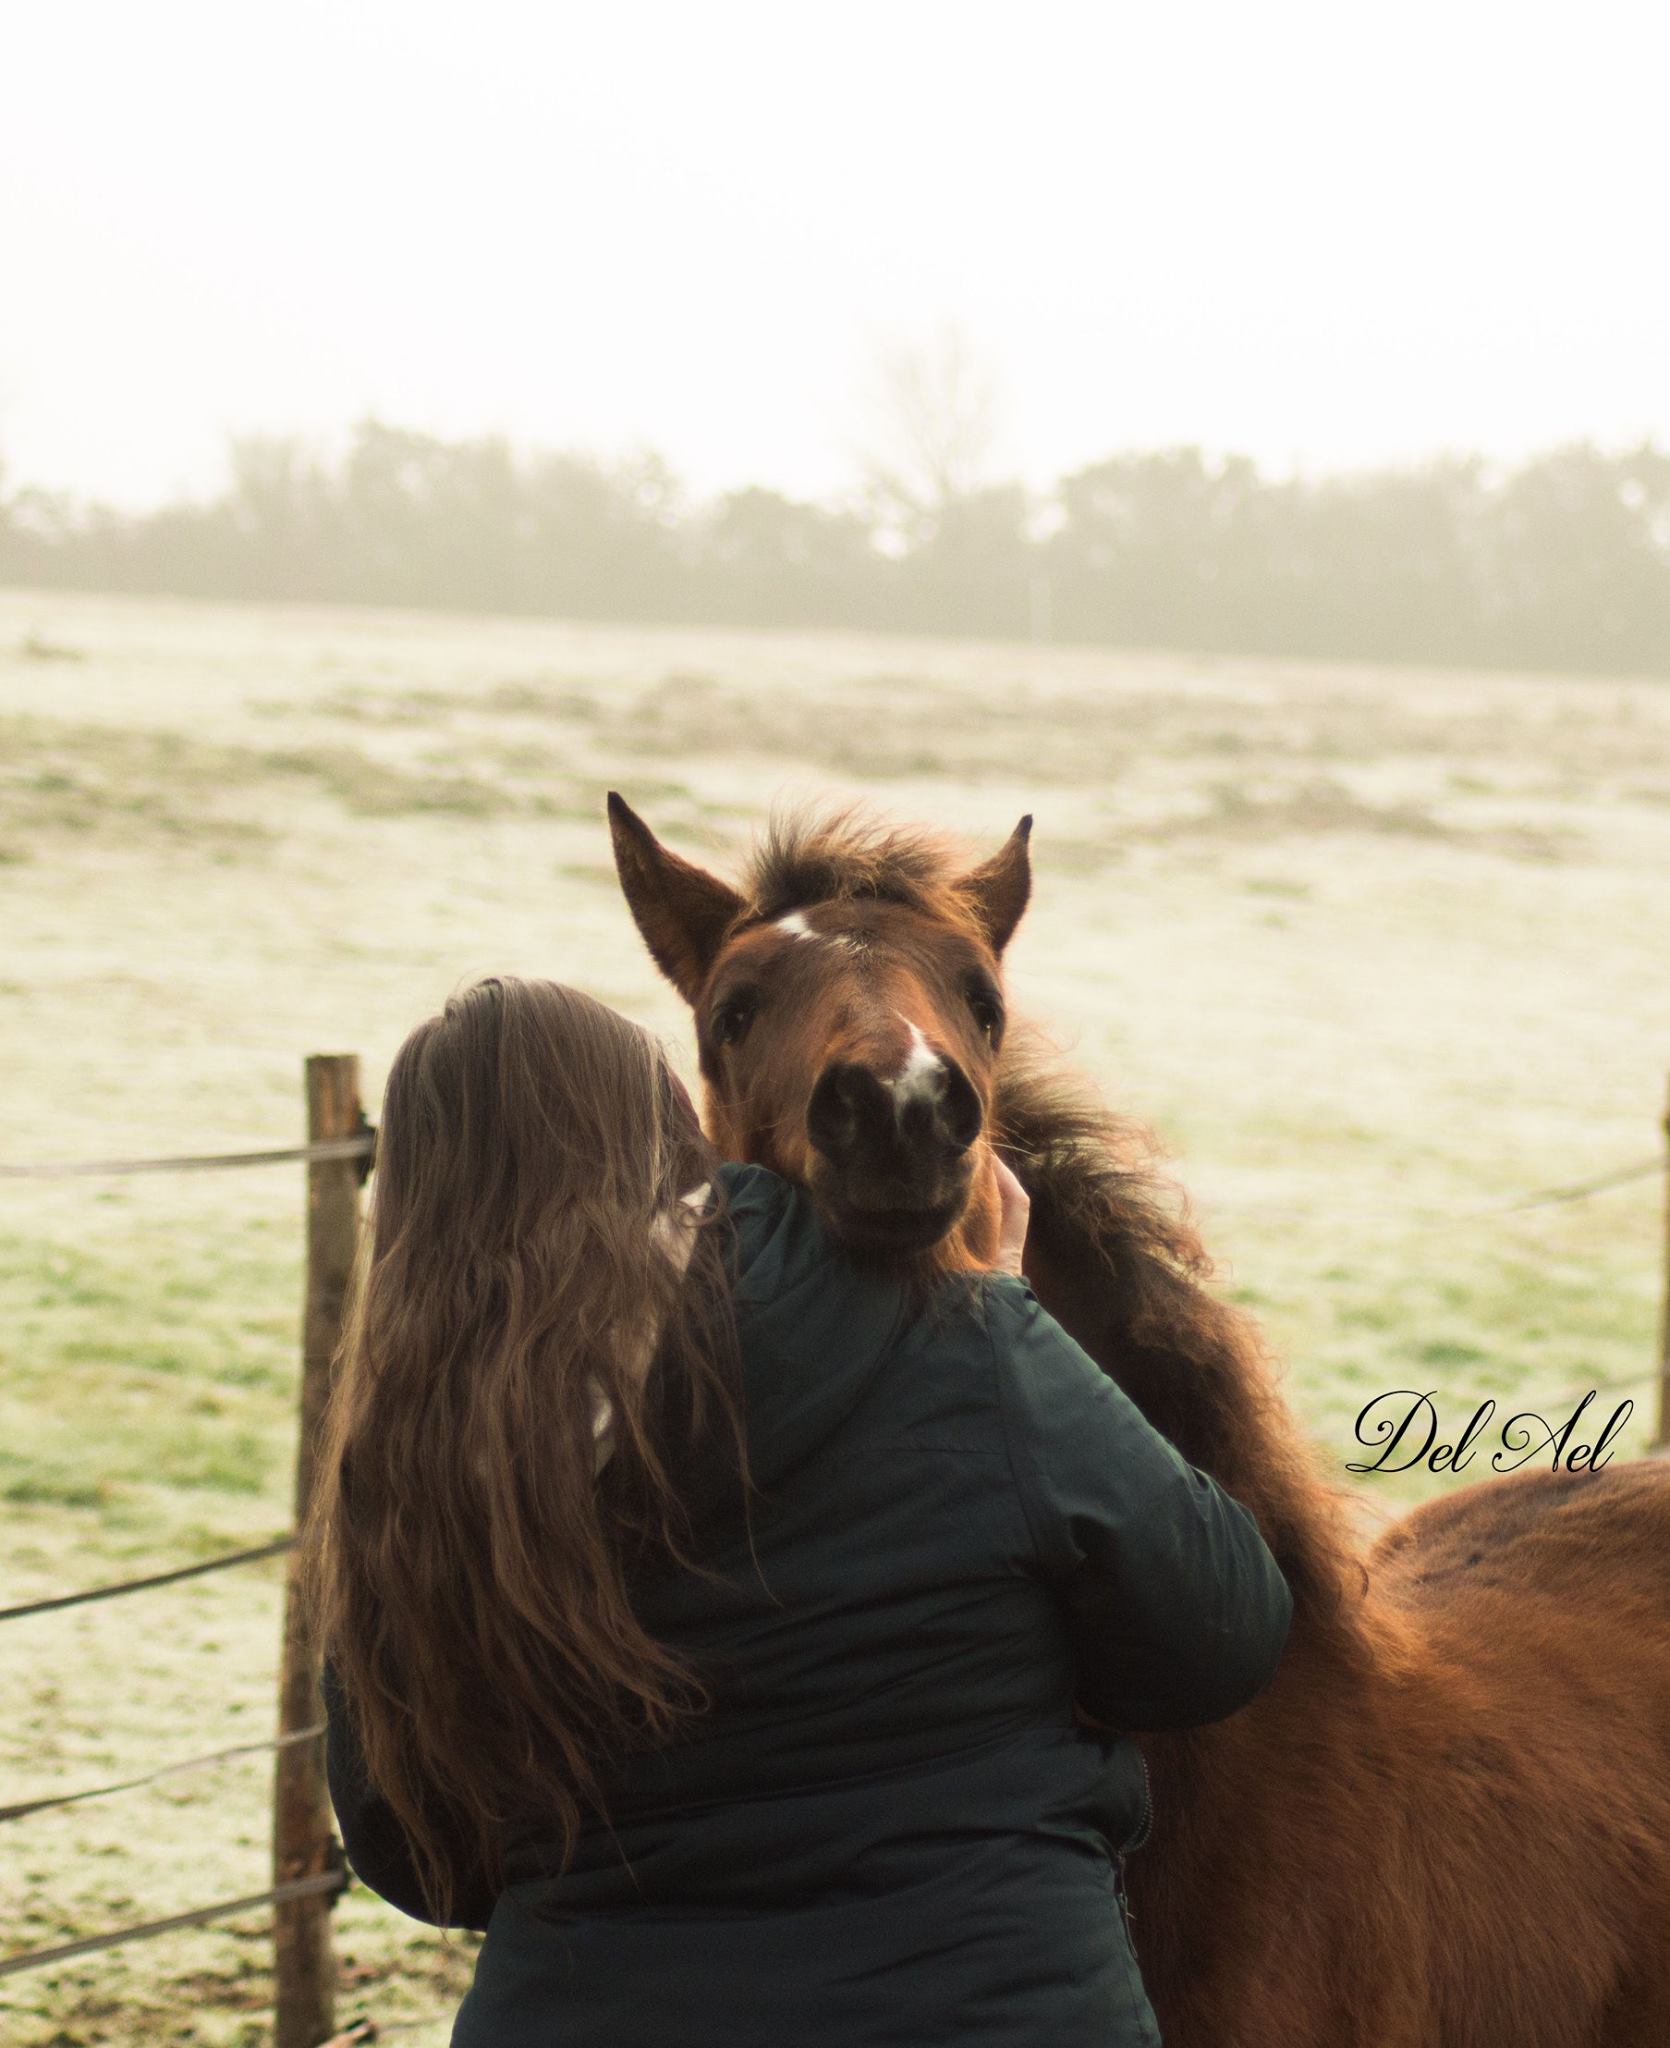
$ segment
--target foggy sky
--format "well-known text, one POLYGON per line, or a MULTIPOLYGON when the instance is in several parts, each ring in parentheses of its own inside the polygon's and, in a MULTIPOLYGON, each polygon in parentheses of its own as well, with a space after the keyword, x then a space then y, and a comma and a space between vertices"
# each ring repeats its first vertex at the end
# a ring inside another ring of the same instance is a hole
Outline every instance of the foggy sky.
POLYGON ((1670 162, 1665 143, 1670 11, 1650 0, 1558 10, 1471 0, 1371 9, 1321 4, 925 4, 474 5, 56 0, 7 12, 0 77, 0 457, 9 476, 134 505, 217 485, 228 430, 299 430, 324 440, 364 413, 449 434, 497 430, 529 444, 659 448, 701 489, 754 480, 815 494, 847 484, 867 424, 858 392, 879 347, 955 320, 994 367, 1005 397, 1002 463, 1037 482, 1113 448, 1194 441, 1316 470, 1475 446, 1511 458, 1573 436, 1670 439, 1670 162))

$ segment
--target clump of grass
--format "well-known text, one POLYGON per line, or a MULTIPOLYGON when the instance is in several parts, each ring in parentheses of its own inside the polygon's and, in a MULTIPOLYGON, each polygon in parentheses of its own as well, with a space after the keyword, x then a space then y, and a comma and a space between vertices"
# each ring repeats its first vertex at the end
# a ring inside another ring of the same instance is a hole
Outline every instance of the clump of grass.
MULTIPOLYGON (((317 713, 343 722, 382 726, 405 726, 437 723, 453 710, 466 707, 470 701, 466 696, 419 688, 391 691, 368 688, 341 688, 315 705, 317 713)), ((294 717, 296 708, 293 703, 268 701, 253 707, 263 715, 294 717)))
POLYGON ((160 1244, 142 1212, 109 1234, 43 1236, 16 1230, 0 1236, 0 1355, 5 1367, 4 1453, 0 1453, 0 1494, 13 1504, 92 1511, 107 1531, 126 1508, 156 1488, 241 1501, 284 1496, 295 1411, 294 1276, 287 1234, 244 1249, 211 1232, 179 1234, 160 1244))
MULTIPOLYGON (((0 1481, 0 1498, 12 1506, 47 1506, 78 1510, 101 1510, 110 1506, 116 1491, 107 1478, 96 1479, 54 1465, 33 1467, 0 1481)), ((6 1454, 0 1454, 0 1471, 21 1462, 6 1454)))
POLYGON ((1438 1367, 1462 1366, 1489 1362, 1489 1353, 1475 1345, 1450 1339, 1436 1339, 1401 1347, 1404 1353, 1417 1363, 1438 1367))
POLYGON ((351 812, 365 817, 429 813, 482 817, 507 807, 505 791, 486 781, 460 774, 413 774, 377 761, 360 751, 337 748, 271 751, 258 757, 262 773, 308 779, 351 812))
POLYGON ((1459 836, 1418 806, 1410 804, 1375 805, 1359 798, 1339 782, 1327 777, 1311 779, 1297 786, 1254 795, 1238 784, 1219 782, 1212 785, 1212 810, 1195 823, 1198 829, 1220 828, 1251 832, 1258 837, 1295 833, 1371 832, 1441 839, 1459 836))
POLYGON ((511 794, 496 782, 450 769, 412 772, 348 747, 271 750, 204 742, 177 733, 120 729, 25 717, 0 719, 0 795, 14 833, 4 842, 14 860, 27 859, 53 836, 68 835, 122 845, 162 841, 223 859, 263 848, 278 837, 272 825, 233 806, 267 793, 277 779, 306 780, 355 816, 431 815, 482 818, 505 810, 544 811, 549 805, 511 794))
POLYGON ((195 1419, 172 1432, 152 1455, 143 1471, 131 1474, 174 1489, 248 1496, 261 1494, 270 1484, 274 1462, 267 1436, 250 1428, 217 1429, 195 1419))
POLYGON ((25 661, 42 662, 77 663, 87 659, 83 651, 63 644, 53 642, 36 632, 30 632, 19 645, 19 654, 25 661))
POLYGON ((14 861, 31 858, 57 837, 71 835, 118 847, 159 842, 202 849, 208 854, 245 852, 269 843, 274 834, 260 821, 228 811, 227 798, 250 780, 246 750, 196 741, 179 734, 131 730, 20 716, 0 719, 0 798, 13 834, 5 841, 14 861))
POLYGON ((486 710, 503 715, 535 717, 560 721, 590 723, 602 716, 604 708, 598 697, 569 687, 533 682, 512 682, 496 686, 483 701, 486 710))

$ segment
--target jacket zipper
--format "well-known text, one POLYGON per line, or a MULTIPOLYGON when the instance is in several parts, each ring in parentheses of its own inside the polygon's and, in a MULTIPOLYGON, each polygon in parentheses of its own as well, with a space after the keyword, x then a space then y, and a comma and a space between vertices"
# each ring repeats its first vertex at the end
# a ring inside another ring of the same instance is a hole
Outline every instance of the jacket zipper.
POLYGON ((1117 1900, 1133 1957, 1138 1953, 1132 1925, 1133 1918, 1126 1885, 1126 1858, 1146 1844, 1152 1832, 1153 1820, 1152 1786, 1146 1759, 1139 1749, 1138 1754, 1143 1774, 1143 1803, 1136 1833, 1115 1855, 1115 1887, 1117 1900))

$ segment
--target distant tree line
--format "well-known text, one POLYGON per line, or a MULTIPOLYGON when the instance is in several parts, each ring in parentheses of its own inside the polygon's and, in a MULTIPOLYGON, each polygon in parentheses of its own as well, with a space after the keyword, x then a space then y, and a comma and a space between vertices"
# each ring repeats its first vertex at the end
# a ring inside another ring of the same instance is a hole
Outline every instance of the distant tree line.
POLYGON ((1114 456, 1065 476, 1042 503, 1018 487, 947 482, 902 517, 874 498, 858 510, 800 501, 761 487, 694 502, 654 456, 609 463, 574 454, 520 454, 500 439, 444 440, 370 421, 359 426, 341 460, 324 463, 293 439, 238 440, 221 496, 126 514, 0 483, 0 582, 24 586, 463 609, 590 619, 907 631, 1281 655, 1670 674, 1670 454, 1648 445, 1626 455, 1568 446, 1503 474, 1477 459, 1447 459, 1401 471, 1307 480, 1272 480, 1244 458, 1211 459, 1194 449, 1114 456))

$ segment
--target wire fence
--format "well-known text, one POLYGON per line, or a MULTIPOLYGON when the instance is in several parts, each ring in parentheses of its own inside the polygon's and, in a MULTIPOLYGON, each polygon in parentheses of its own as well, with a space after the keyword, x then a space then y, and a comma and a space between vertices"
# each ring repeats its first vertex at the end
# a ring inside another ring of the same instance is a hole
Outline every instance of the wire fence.
MULTIPOLYGON (((341 1893, 350 1881, 344 1862, 327 1872, 271 1887, 264 1892, 223 1900, 179 1914, 129 1925, 65 1943, 23 1951, 0 1960, 0 1979, 23 1972, 53 1966, 96 1952, 299 1899, 341 1893)), ((324 1736, 324 1722, 269 1738, 233 1745, 99 1785, 0 1806, 0 1824, 15 1822, 54 1810, 104 1799, 254 1755, 277 1753, 324 1736)), ((0 1610, 0 1623, 142 1592, 283 1554, 295 1546, 293 1533, 267 1543, 193 1564, 0 1610)))
POLYGON ((1282 1221, 1371 1223, 1415 1233, 1517 1215, 1580 1202, 1666 1173, 1666 1159, 1661 1155, 1620 1166, 1583 1181, 1546 1187, 1480 1204, 1416 1213, 1404 1204, 1329 1204, 1324 1211, 1313 1203, 1271 1202, 1248 1197, 1218 1197, 1197 1191, 1194 1199, 1214 1216, 1243 1216, 1282 1221))
POLYGON ((119 1582, 0 1609, 0 1623, 105 1600, 209 1574, 280 1555, 293 1548, 296 1540, 292 1532, 255 1547, 223 1554, 209 1560, 119 1582))
POLYGON ((0 1960, 0 1979, 27 1971, 58 1965, 79 1957, 302 1898, 337 1895, 348 1887, 345 1868, 286 1882, 259 1893, 217 1902, 174 1915, 139 1923, 45 1948, 31 1950, 0 1960))
POLYGON ((375 1149, 375 1132, 368 1127, 356 1136, 301 1146, 216 1154, 69 1162, 32 1162, 0 1165, 0 1180, 28 1180, 91 1177, 121 1177, 157 1173, 185 1173, 239 1169, 285 1163, 310 1163, 363 1159, 369 1172, 375 1149))
MULTIPOLYGON (((351 1882, 340 1848, 331 1841, 324 1869, 309 1870, 258 1891, 0 1958, 0 1979, 61 1965, 125 1945, 258 1912, 294 1910, 304 1901, 332 1902, 351 1882)), ((359 1112, 357 1130, 301 1145, 225 1153, 76 1161, 34 1161, 0 1164, 0 1181, 16 1182, 213 1171, 302 1163, 310 1167, 358 1161, 357 1180, 366 1180, 374 1158, 376 1133, 359 1112)), ((189 1774, 213 1770, 256 1755, 291 1756, 322 1741, 325 1723, 315 1719, 303 1726, 282 1727, 275 1737, 230 1745, 105 1782, 0 1805, 0 1826, 142 1790, 189 1774)), ((0 1623, 14 1622, 141 1593, 281 1556, 295 1548, 295 1533, 286 1532, 267 1541, 183 1565, 0 1608, 0 1623)), ((375 2039, 369 2022, 363 2022, 354 2038, 375 2039)), ((315 2027, 308 2038, 323 2038, 315 2027)))
POLYGON ((321 1722, 305 1729, 290 1732, 277 1737, 231 1746, 200 1756, 163 1765, 133 1777, 69 1793, 52 1795, 0 1807, 0 1824, 19 1820, 42 1812, 101 1799, 163 1781, 174 1776, 195 1772, 249 1756, 270 1753, 325 1734, 325 1724, 321 1722))
MULTIPOLYGON (((216 1171, 297 1162, 307 1163, 362 1159, 374 1166, 375 1132, 369 1129, 357 1136, 310 1145, 229 1153, 83 1161, 44 1161, 0 1164, 0 1180, 118 1177, 155 1173, 216 1171)), ((1577 1201, 1666 1171, 1663 1155, 1655 1155, 1613 1168, 1589 1179, 1531 1190, 1514 1196, 1450 1211, 1429 1220, 1449 1221, 1511 1213, 1577 1201)), ((1315 1213, 1291 1204, 1258 1205, 1269 1214, 1315 1213)), ((1394 1215, 1405 1213, 1381 1205, 1371 1213, 1394 1215)), ((1231 1203, 1214 1206, 1237 1209, 1250 1204, 1231 1203)))
MULTIPOLYGON (((1199 1199, 1216 1215, 1255 1215, 1273 1220, 1323 1220, 1383 1222, 1421 1231, 1574 1203, 1667 1172, 1663 1154, 1626 1163, 1585 1180, 1548 1186, 1480 1204, 1419 1214, 1394 1204, 1328 1205, 1324 1213, 1316 1205, 1204 1194, 1199 1199)), ((219 1154, 194 1154, 134 1159, 0 1163, 0 1181, 26 1181, 233 1170, 283 1163, 313 1163, 354 1159, 362 1161, 362 1180, 375 1166, 375 1130, 368 1125, 353 1137, 309 1145, 219 1154)))
MULTIPOLYGON (((84 1161, 34 1161, 0 1164, 0 1181, 14 1182, 232 1170, 291 1163, 359 1162, 362 1183, 374 1165, 376 1134, 361 1114, 355 1135, 297 1146, 224 1153, 84 1161)), ((307 1899, 334 1899, 351 1881, 338 1849, 332 1868, 275 1885, 262 1891, 0 1959, 0 1978, 60 1964, 127 1944, 307 1899)), ((325 1728, 318 1723, 165 1764, 112 1782, 0 1806, 0 1825, 123 1794, 258 1754, 280 1754, 320 1740, 325 1728)), ((1662 1154, 1627 1163, 1580 1181, 1551 1185, 1468 1208, 1420 1216, 1388 1209, 1357 1211, 1419 1231, 1576 1203, 1667 1172, 1662 1154)), ((143 1592, 282 1555, 294 1547, 295 1535, 287 1532, 264 1543, 141 1576, 0 1608, 0 1624, 143 1592)), ((376 2022, 361 2018, 333 2037, 327 2048, 343 2048, 430 2021, 376 2022)), ((1207 1201, 1214 1211, 1316 1219, 1314 1207, 1207 1201)), ((1558 1400, 1575 1405, 1587 1392, 1599 1398, 1640 1388, 1655 1376, 1650 1368, 1633 1378, 1575 1390, 1558 1400)), ((1390 1519, 1393 1513, 1359 1495, 1359 1504, 1370 1521, 1390 1519)), ((1328 1213, 1344 1221, 1354 1214, 1347 1208, 1328 1213)))

